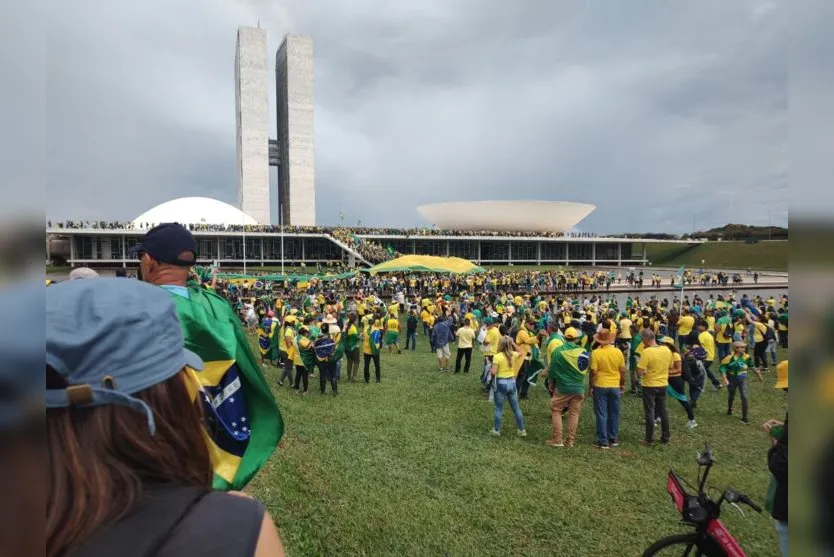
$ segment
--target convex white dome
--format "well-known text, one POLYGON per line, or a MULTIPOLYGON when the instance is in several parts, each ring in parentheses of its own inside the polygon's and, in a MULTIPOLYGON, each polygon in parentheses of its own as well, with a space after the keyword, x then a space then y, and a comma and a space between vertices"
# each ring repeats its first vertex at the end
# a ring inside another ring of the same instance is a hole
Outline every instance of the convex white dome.
POLYGON ((156 224, 168 222, 178 222, 182 224, 233 225, 258 225, 257 221, 234 206, 212 198, 202 197, 183 197, 160 204, 140 215, 132 222, 136 228, 143 223, 156 224))

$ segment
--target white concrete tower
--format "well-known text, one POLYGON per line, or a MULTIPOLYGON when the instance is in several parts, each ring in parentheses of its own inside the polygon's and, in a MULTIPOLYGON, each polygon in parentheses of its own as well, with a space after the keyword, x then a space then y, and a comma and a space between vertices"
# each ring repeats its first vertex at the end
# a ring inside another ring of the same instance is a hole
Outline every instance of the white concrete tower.
POLYGON ((276 86, 277 140, 279 147, 278 187, 281 218, 284 224, 299 226, 312 226, 316 223, 314 109, 314 71, 312 38, 303 35, 287 34, 276 54, 276 86))
POLYGON ((270 224, 270 213, 268 139, 267 46, 266 31, 260 28, 239 27, 237 35, 235 66, 236 122, 236 137, 238 180, 238 208, 262 224, 270 224))

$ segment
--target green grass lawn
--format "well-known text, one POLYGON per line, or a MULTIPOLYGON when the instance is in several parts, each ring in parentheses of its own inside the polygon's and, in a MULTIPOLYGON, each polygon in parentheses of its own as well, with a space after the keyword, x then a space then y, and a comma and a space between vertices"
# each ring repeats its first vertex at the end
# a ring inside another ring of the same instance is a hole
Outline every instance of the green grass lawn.
POLYGON ((753 244, 748 244, 744 242, 709 242, 693 246, 689 246, 677 244, 647 244, 648 259, 655 265, 670 266, 686 265, 690 267, 701 267, 701 260, 705 261, 704 266, 710 268, 745 269, 750 268, 764 270, 786 271, 788 267, 788 257, 789 245, 788 241, 763 241, 753 244))
MULTIPOLYGON (((769 418, 783 419, 787 406, 786 394, 773 389, 775 373, 765 375, 765 384, 751 382, 751 426, 726 415, 726 392, 704 392, 697 411, 698 429, 687 430, 684 410, 669 398, 672 440, 669 446, 642 447, 642 406, 640 400, 626 394, 622 410, 621 447, 603 452, 590 446, 594 439, 593 410, 588 400, 583 408, 577 444, 573 449, 552 448, 543 444, 550 436, 550 417, 547 394, 542 385, 531 389, 530 399, 521 403, 529 438, 518 439, 511 410, 506 406, 501 438, 490 437, 494 407, 481 395, 479 380, 480 357, 468 375, 439 374, 424 336, 418 336, 419 351, 382 356, 382 383, 340 383, 339 397, 319 394, 317 376, 305 398, 277 385, 278 369, 267 370, 286 422, 286 433, 277 452, 251 485, 251 492, 265 503, 276 522, 289 555, 637 555, 655 539, 684 530, 665 490, 666 473, 671 466, 694 482, 696 451, 711 442, 717 462, 710 483, 718 489, 731 485, 762 503, 770 480, 765 460, 768 442, 759 425, 769 418)), ((778 555, 777 540, 770 517, 750 512, 745 519, 728 506, 723 519, 750 556, 778 555)))

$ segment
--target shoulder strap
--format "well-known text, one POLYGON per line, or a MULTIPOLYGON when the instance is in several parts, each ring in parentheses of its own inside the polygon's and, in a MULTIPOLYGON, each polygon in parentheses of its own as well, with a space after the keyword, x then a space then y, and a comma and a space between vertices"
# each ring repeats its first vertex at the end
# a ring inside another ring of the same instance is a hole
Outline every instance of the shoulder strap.
POLYGON ((106 528, 77 551, 72 552, 71 557, 108 557, 116 554, 122 557, 151 557, 157 553, 169 536, 190 511, 208 492, 198 487, 179 487, 175 488, 154 490, 149 493, 144 503, 140 504, 136 510, 117 523, 106 528))

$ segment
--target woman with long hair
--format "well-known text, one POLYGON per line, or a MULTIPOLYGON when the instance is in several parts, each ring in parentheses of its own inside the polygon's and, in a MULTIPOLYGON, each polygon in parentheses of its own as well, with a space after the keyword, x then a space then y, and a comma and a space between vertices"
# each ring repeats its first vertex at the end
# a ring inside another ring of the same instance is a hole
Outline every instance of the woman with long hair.
POLYGON ((272 519, 260 503, 243 494, 212 492, 213 463, 204 436, 198 380, 193 370, 203 367, 199 357, 186 349, 174 305, 167 291, 139 281, 101 278, 62 284, 46 292, 46 431, 47 457, 46 557, 109 555, 130 556, 149 555, 252 556, 283 555, 283 548, 272 519))
POLYGON ((683 364, 681 355, 672 337, 663 337, 661 342, 667 346, 671 351, 673 356, 672 365, 669 370, 668 384, 667 389, 668 394, 677 400, 685 410, 688 419, 687 426, 691 429, 697 427, 693 408, 686 394, 686 382, 683 376, 683 364))
POLYGON ((527 436, 521 411, 519 405, 516 387, 516 373, 514 369, 514 360, 521 356, 513 350, 515 342, 508 336, 502 336, 498 344, 498 349, 492 360, 491 374, 496 380, 496 388, 494 396, 495 405, 494 424, 491 434, 496 436, 500 435, 504 401, 508 399, 516 421, 519 437, 527 436))

